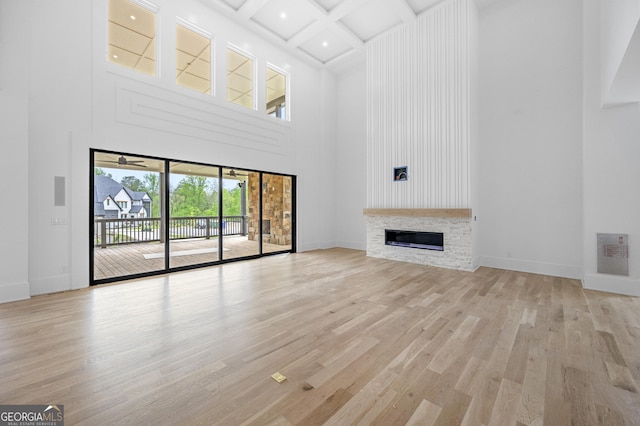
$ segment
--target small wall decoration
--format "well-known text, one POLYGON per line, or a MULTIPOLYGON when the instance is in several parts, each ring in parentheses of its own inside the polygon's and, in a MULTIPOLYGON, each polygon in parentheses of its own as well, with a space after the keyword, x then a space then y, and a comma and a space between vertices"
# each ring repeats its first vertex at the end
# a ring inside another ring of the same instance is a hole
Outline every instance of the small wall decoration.
POLYGON ((394 170, 394 181, 404 181, 408 180, 407 167, 408 166, 405 166, 401 167, 395 167, 394 170))

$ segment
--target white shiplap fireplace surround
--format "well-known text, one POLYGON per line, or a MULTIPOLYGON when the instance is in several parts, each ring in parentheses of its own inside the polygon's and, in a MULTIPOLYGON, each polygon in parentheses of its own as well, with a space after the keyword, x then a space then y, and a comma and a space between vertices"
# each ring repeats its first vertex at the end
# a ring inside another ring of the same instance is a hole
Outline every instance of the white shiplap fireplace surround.
POLYGON ((473 270, 471 207, 471 137, 475 113, 471 97, 475 91, 476 53, 477 11, 473 0, 445 0, 427 11, 415 21, 367 44, 367 204, 364 210, 367 227, 367 255, 402 261, 469 271, 473 270), (444 251, 385 245, 385 230, 444 233, 444 251), (393 180, 393 169, 405 167, 407 171, 406 180, 393 180))
POLYGON ((471 210, 467 209, 364 209, 367 225, 367 252, 368 256, 468 271, 472 271, 472 239, 471 210), (385 230, 400 230, 424 232, 440 232, 444 234, 444 251, 439 251, 407 247, 394 246, 385 244, 385 230))

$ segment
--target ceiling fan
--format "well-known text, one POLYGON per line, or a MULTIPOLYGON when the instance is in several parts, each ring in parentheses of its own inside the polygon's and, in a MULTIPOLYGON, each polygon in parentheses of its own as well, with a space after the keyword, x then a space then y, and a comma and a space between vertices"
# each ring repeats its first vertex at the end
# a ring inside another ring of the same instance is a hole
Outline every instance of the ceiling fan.
POLYGON ((121 156, 116 160, 118 161, 110 160, 104 160, 104 162, 117 164, 120 166, 133 166, 146 168, 148 166, 141 164, 137 164, 142 162, 143 164, 144 160, 127 160, 125 156, 121 156))

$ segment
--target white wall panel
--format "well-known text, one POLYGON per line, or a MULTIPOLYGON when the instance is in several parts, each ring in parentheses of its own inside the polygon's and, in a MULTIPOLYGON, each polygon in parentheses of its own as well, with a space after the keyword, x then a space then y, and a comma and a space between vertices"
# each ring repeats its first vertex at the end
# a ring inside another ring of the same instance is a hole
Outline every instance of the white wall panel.
POLYGON ((582 164, 583 153, 582 84, 583 63, 582 48, 582 0, 510 0, 480 12, 479 35, 479 133, 475 166, 477 170, 475 185, 477 201, 473 208, 480 228, 473 236, 479 240, 477 265, 574 278, 581 276, 582 225, 583 221, 582 198, 583 175, 582 164))
POLYGON ((28 195, 29 183, 28 150, 29 102, 28 91, 29 59, 28 55, 31 38, 22 36, 31 27, 25 22, 32 12, 33 5, 26 2, 4 2, 0 3, 0 72, 0 139, 2 146, 2 154, 0 158, 0 179, 4 183, 2 191, 3 204, 0 210, 0 223, 4 224, 0 243, 0 303, 29 298, 28 215, 30 208, 28 195))
POLYGON ((373 208, 470 208, 469 171, 469 131, 468 0, 452 0, 432 9, 415 22, 367 45, 367 143, 367 206, 373 208), (408 181, 393 182, 393 167, 408 166, 408 181))
POLYGON ((366 110, 363 106, 366 102, 366 66, 364 58, 361 62, 351 67, 349 71, 339 76, 337 94, 337 135, 338 144, 335 162, 337 179, 335 183, 336 213, 336 244, 341 247, 365 250, 366 246, 366 222, 361 210, 366 206, 366 175, 367 165, 365 153, 367 140, 366 135, 366 110))
POLYGON ((597 0, 583 1, 584 13, 584 113, 583 166, 584 172, 583 187, 583 213, 584 217, 582 257, 584 268, 583 284, 584 288, 640 296, 640 222, 638 218, 640 199, 638 195, 640 147, 640 111, 637 104, 601 109, 601 79, 606 71, 606 62, 601 69, 601 57, 606 61, 606 56, 603 51, 608 46, 601 44, 600 29, 604 4, 597 0), (629 277, 598 273, 597 260, 597 233, 612 233, 629 234, 629 277))
POLYGON ((213 103, 201 102, 194 102, 192 98, 170 90, 135 84, 135 82, 123 81, 116 84, 116 121, 166 132, 179 136, 186 136, 217 143, 244 147, 259 151, 284 154, 289 135, 289 123, 277 121, 266 117, 257 117, 250 115, 240 115, 229 109, 213 103))

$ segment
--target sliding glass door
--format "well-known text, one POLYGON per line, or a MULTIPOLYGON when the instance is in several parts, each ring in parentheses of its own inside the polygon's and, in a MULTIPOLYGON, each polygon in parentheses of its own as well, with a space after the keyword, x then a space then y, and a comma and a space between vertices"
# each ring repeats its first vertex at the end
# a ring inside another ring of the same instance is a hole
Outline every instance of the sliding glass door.
POLYGON ((224 168, 221 192, 222 196, 222 232, 223 238, 222 245, 223 249, 222 258, 226 260, 256 256, 260 254, 259 242, 254 239, 249 238, 251 212, 256 211, 258 206, 252 204, 248 197, 248 188, 255 184, 252 177, 254 173, 244 170, 229 168, 224 168))
POLYGON ((91 255, 90 259, 92 284, 97 284, 255 257, 282 252, 295 252, 295 176, 285 175, 213 165, 157 158, 140 155, 91 150, 91 255))
POLYGON ((214 262, 219 260, 219 246, 218 242, 219 230, 219 168, 214 166, 198 165, 190 163, 171 161, 169 165, 170 172, 169 187, 169 221, 168 225, 169 241, 169 268, 175 268, 214 262))
POLYGON ((101 152, 95 152, 93 159, 92 177, 93 183, 93 200, 91 212, 93 234, 91 243, 93 267, 92 276, 93 280, 106 280, 118 277, 143 274, 165 270, 165 247, 163 235, 164 219, 162 206, 161 187, 164 177, 164 161, 143 157, 101 152))
POLYGON ((262 217, 261 221, 263 248, 263 253, 270 253, 291 250, 292 246, 292 207, 293 203, 292 178, 287 176, 263 173, 261 190, 262 196, 262 217))

